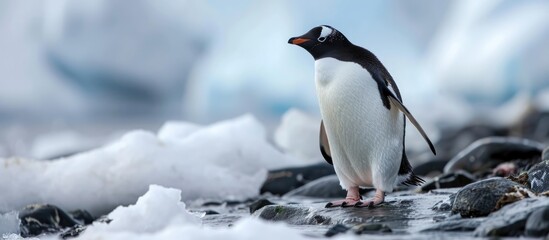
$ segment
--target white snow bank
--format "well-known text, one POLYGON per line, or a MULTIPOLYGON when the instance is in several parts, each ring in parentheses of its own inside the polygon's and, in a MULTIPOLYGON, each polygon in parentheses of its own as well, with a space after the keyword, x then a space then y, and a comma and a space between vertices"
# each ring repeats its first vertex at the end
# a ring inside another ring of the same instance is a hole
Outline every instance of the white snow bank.
POLYGON ((119 207, 109 214, 108 218, 113 220, 108 224, 104 223, 95 223, 86 230, 78 239, 109 239, 113 240, 122 239, 161 239, 165 240, 172 239, 213 239, 217 240, 222 239, 230 240, 253 239, 311 239, 300 234, 297 229, 293 229, 281 223, 270 223, 254 218, 246 218, 238 222, 232 228, 212 228, 199 226, 199 218, 185 210, 185 204, 179 200, 180 191, 159 186, 151 186, 148 192, 138 200, 136 204, 126 207, 119 207))
POLYGON ((118 206, 132 203, 145 192, 150 184, 155 184, 182 189, 182 199, 186 201, 200 199, 243 199, 257 195, 266 175, 266 170, 300 164, 298 162, 279 152, 266 141, 265 129, 253 116, 247 115, 238 118, 221 122, 198 129, 191 134, 182 134, 182 128, 172 134, 167 129, 176 127, 164 127, 159 137, 147 131, 135 131, 128 133, 119 140, 107 146, 88 152, 67 158, 50 161, 40 161, 16 158, 0 159, 0 212, 16 210, 33 203, 47 203, 56 205, 65 210, 84 209, 95 215, 107 213, 118 206))
POLYGON ((274 140, 277 146, 278 146, 285 152, 291 155, 311 163, 324 161, 319 149, 319 137, 320 119, 312 117, 301 111, 296 109, 291 109, 283 115, 281 123, 274 133, 274 140))

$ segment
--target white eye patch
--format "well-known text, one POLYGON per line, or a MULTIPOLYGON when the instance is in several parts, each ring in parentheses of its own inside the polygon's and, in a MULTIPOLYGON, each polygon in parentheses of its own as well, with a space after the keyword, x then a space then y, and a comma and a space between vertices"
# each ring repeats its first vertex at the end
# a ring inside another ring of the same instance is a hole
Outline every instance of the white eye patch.
POLYGON ((323 42, 326 40, 327 36, 328 36, 334 31, 330 28, 325 26, 321 26, 322 28, 322 30, 319 37, 318 36, 318 41, 323 42))

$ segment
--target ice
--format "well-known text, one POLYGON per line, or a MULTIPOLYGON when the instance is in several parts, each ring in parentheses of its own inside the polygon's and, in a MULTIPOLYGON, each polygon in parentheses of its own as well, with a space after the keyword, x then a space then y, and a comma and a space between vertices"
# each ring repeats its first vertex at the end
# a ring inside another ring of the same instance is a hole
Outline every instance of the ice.
POLYGON ((187 122, 169 121, 162 126, 158 133, 158 138, 165 141, 176 141, 180 139, 183 139, 189 135, 195 132, 201 128, 199 125, 187 122))
POLYGON ((56 205, 65 210, 84 209, 96 216, 107 213, 118 206, 132 203, 145 192, 151 183, 181 189, 183 201, 202 199, 244 199, 255 196, 259 193, 259 189, 266 177, 266 170, 302 164, 301 162, 280 152, 267 142, 266 132, 262 124, 249 114, 240 117, 220 122, 198 129, 190 135, 182 134, 180 138, 175 137, 182 132, 166 133, 169 126, 163 128, 161 138, 150 132, 139 130, 129 132, 117 141, 104 147, 66 158, 49 161, 40 161, 18 158, 0 159, 0 207, 0 212, 16 210, 33 203, 47 203, 56 205))
POLYGON ((274 140, 277 146, 281 148, 284 152, 310 163, 319 162, 324 161, 319 149, 319 138, 320 118, 316 118, 296 109, 291 109, 282 116, 281 123, 276 130, 274 134, 274 140))
POLYGON ((19 227, 20 221, 18 217, 18 213, 16 212, 7 212, 9 213, 1 214, 0 212, 0 236, 4 235, 15 234, 19 234, 19 227))

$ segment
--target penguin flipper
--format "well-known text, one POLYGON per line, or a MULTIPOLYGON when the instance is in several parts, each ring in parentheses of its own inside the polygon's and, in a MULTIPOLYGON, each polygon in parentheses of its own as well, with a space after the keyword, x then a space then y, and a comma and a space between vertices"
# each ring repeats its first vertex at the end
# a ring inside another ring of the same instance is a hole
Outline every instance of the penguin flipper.
POLYGON ((436 155, 436 151, 431 141, 428 137, 423 129, 417 121, 404 105, 397 98, 388 88, 386 91, 389 101, 401 111, 403 112, 410 121, 416 128, 425 140, 429 146, 434 155, 436 155))
POLYGON ((329 164, 333 165, 330 148, 329 149, 329 144, 325 129, 323 123, 323 121, 321 121, 320 128, 319 141, 320 149, 321 153, 324 158, 329 164))

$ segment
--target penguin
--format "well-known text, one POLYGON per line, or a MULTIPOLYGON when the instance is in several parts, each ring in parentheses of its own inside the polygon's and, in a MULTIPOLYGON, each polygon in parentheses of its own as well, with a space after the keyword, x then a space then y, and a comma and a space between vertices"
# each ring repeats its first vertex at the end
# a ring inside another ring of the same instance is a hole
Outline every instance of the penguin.
POLYGON ((378 205, 384 202, 386 193, 391 192, 399 184, 420 186, 425 181, 414 174, 405 152, 405 139, 406 117, 413 124, 428 144, 432 152, 436 155, 434 146, 420 125, 403 103, 399 89, 389 72, 373 53, 352 43, 339 31, 329 25, 321 25, 300 36, 289 38, 288 43, 302 47, 311 54, 315 61, 315 83, 322 119, 320 125, 319 139, 321 152, 327 162, 333 165, 341 187, 347 191, 346 199, 329 202, 325 207, 361 207, 378 205), (376 189, 375 197, 363 201, 358 188, 371 186, 376 189))

